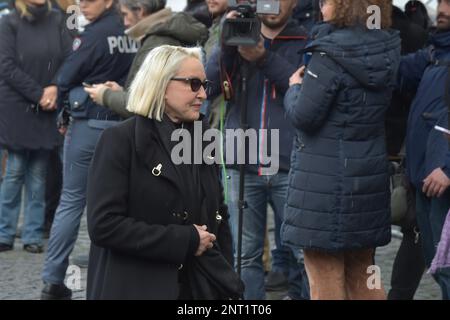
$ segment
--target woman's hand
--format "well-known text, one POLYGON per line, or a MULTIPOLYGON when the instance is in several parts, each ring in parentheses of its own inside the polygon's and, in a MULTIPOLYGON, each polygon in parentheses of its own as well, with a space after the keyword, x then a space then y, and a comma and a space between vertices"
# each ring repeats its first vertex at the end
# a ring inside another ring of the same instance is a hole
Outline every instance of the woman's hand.
POLYGON ((113 81, 108 81, 103 84, 113 91, 123 91, 123 87, 118 84, 117 82, 113 81))
POLYGON ((207 226, 206 225, 200 226, 194 224, 194 226, 197 230, 199 235, 200 241, 199 246, 195 254, 195 256, 200 256, 207 250, 212 248, 213 247, 213 243, 216 239, 215 235, 206 231, 207 230, 207 226))
POLYGON ((44 88, 44 91, 39 103, 43 110, 46 111, 52 111, 56 109, 57 91, 57 86, 53 85, 44 88))
POLYGON ((289 85, 292 86, 296 84, 302 84, 305 72, 305 66, 300 67, 297 71, 293 73, 289 80, 289 85))
POLYGON ((91 87, 85 87, 84 89, 89 95, 92 100, 97 104, 102 105, 103 95, 104 91, 110 88, 104 84, 95 84, 91 87))

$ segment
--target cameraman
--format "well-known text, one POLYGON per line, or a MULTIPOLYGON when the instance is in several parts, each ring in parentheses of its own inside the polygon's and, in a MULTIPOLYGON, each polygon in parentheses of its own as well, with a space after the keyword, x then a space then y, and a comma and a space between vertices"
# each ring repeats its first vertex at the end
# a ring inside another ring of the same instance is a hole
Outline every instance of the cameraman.
MULTIPOLYGON (((275 241, 278 249, 276 254, 283 252, 283 257, 274 257, 274 259, 284 259, 283 272, 290 278, 301 279, 303 265, 293 262, 294 257, 290 249, 281 246, 280 237, 280 226, 282 222, 288 182, 288 172, 290 168, 290 157, 293 138, 293 129, 285 116, 283 105, 284 95, 289 86, 289 77, 302 63, 302 56, 297 53, 306 45, 306 36, 302 28, 290 18, 298 0, 280 0, 280 14, 259 16, 262 23, 260 43, 252 47, 231 47, 223 45, 214 49, 206 66, 207 78, 213 81, 214 87, 207 97, 212 100, 221 93, 221 86, 226 79, 230 79, 232 91, 239 91, 239 72, 244 60, 249 66, 249 71, 247 95, 247 111, 249 128, 258 131, 258 150, 262 153, 265 142, 258 129, 279 130, 280 138, 280 148, 279 157, 279 173, 269 176, 262 176, 261 171, 264 167, 258 154, 258 164, 246 165, 245 180, 245 199, 248 206, 244 210, 242 249, 242 279, 246 285, 244 299, 265 299, 264 280, 264 270, 262 261, 268 203, 273 208, 275 220, 275 241)), ((238 217, 239 175, 235 153, 234 165, 227 164, 226 182, 231 228, 236 247, 238 234, 238 217)), ((228 112, 225 129, 240 129, 240 113, 239 96, 232 95, 227 107, 228 112)), ((236 11, 230 11, 226 19, 234 19, 239 15, 236 11)), ((302 284, 299 280, 296 284, 300 293, 302 284)), ((252 156, 246 149, 246 159, 252 156)), ((295 298, 307 298, 298 293, 295 298)), ((269 143, 266 150, 271 150, 269 143)), ((288 294, 294 295, 293 291, 288 294)))

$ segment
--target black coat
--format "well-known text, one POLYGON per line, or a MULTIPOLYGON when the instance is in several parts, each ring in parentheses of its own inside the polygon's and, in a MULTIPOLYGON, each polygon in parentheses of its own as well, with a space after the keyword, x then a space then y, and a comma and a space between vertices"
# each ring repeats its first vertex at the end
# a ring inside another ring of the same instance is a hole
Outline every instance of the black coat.
POLYGON ((20 18, 19 14, 14 11, 0 20, 0 146, 16 150, 21 149, 52 149, 60 143, 60 135, 57 130, 56 123, 56 112, 44 112, 38 105, 45 86, 56 85, 56 76, 66 54, 70 51, 71 43, 71 37, 65 27, 63 15, 59 11, 53 10, 44 17, 20 18))
MULTIPOLYGON (((138 115, 113 128, 105 130, 98 143, 89 172, 87 198, 88 231, 92 242, 90 254, 87 285, 87 299, 178 299, 178 269, 195 253, 190 250, 191 234, 197 232, 191 224, 185 224, 183 210, 183 191, 170 156, 164 147, 153 120, 138 115), (151 171, 161 163, 161 175, 155 176, 151 171)), ((208 218, 207 229, 217 235, 219 246, 226 259, 232 264, 232 248, 227 209, 223 202, 221 186, 216 166, 201 165, 200 170, 201 186, 206 197, 202 207, 208 218)))

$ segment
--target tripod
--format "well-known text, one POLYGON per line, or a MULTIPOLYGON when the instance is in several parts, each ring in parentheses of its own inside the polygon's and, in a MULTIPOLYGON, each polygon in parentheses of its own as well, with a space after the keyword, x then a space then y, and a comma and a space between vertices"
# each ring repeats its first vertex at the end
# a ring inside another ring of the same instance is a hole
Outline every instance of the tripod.
MULTIPOLYGON (((245 182, 245 172, 246 166, 244 160, 244 164, 239 164, 239 194, 238 205, 239 209, 238 214, 238 229, 237 252, 237 272, 241 277, 242 245, 243 219, 243 211, 248 206, 244 198, 245 182)), ((240 112, 241 110, 240 119, 240 125, 241 129, 245 131, 248 129, 247 118, 247 91, 249 68, 249 63, 244 59, 240 57, 240 66, 241 64, 240 72, 241 80, 240 93, 240 112)), ((245 154, 246 148, 245 141, 239 145, 238 155, 245 154)))

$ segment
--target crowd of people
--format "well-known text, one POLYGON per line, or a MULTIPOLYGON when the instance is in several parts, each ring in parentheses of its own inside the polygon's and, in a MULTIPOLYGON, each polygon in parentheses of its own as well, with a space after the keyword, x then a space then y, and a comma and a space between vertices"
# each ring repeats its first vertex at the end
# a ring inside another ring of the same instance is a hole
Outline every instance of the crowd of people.
POLYGON ((20 235, 24 250, 32 254, 44 254, 42 299, 71 299, 72 291, 63 283, 85 209, 91 246, 88 259, 87 299, 230 299, 265 300, 267 290, 286 290, 285 300, 350 299, 412 299, 424 273, 430 267, 444 299, 450 299, 449 221, 450 197, 450 155, 448 138, 434 126, 449 128, 450 91, 450 0, 438 0, 436 22, 431 21, 422 2, 411 0, 402 8, 394 7, 391 0, 279 0, 279 14, 259 15, 260 33, 253 45, 228 45, 223 36, 224 24, 241 16, 226 0, 189 1, 184 12, 172 12, 164 0, 15 0, 9 2, 9 12, 0 17, 0 155, 2 174, 0 193, 0 253, 13 250, 22 203, 24 217, 20 235), (407 215, 401 222, 403 240, 394 262, 389 294, 382 287, 367 286, 368 268, 376 264, 375 251, 391 242, 391 169, 393 161, 406 169, 407 215), (243 128, 256 131, 256 146, 224 133, 224 154, 212 152, 206 144, 198 146, 194 137, 198 121, 205 128, 236 132, 243 128), (187 137, 188 151, 181 164, 174 164, 173 152, 178 146, 173 137, 187 137), (68 25, 70 5, 77 5, 87 24, 77 30, 68 25), (378 28, 369 27, 370 12, 366 9, 374 5, 379 7, 378 28), (268 253, 268 211, 273 212, 274 242, 268 253), (266 175, 269 157, 277 157, 278 171, 266 175), (196 163, 194 155, 199 153, 217 161, 196 163), (277 140, 263 132, 278 131, 277 140), (242 149, 247 163, 240 163, 242 149), (44 249, 45 234, 50 238, 44 249))

